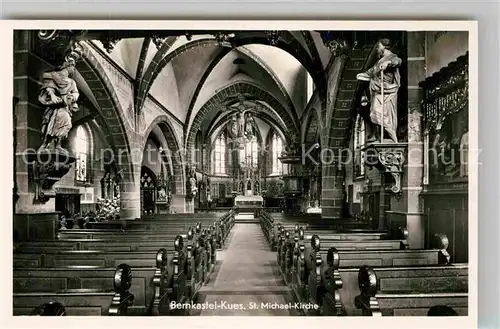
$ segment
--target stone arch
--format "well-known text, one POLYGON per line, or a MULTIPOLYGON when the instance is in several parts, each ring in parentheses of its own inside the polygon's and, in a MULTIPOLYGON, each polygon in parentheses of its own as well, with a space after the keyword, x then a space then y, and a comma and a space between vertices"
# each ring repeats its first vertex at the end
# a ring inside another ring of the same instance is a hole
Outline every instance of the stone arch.
POLYGON ((301 141, 306 145, 310 145, 314 143, 319 129, 321 128, 319 118, 318 111, 314 108, 310 108, 305 117, 302 128, 302 132, 301 141))
POLYGON ((153 120, 149 125, 144 134, 143 140, 141 142, 141 150, 144 150, 148 137, 153 129, 157 126, 161 129, 166 138, 165 138, 168 144, 167 146, 170 151, 173 171, 173 175, 175 190, 171 192, 174 194, 184 194, 185 187, 184 180, 184 155, 180 146, 180 144, 172 128, 169 123, 170 119, 167 115, 160 115, 153 120))
MULTIPOLYGON (((193 48, 207 46, 221 46, 218 40, 211 38, 207 38, 189 42, 176 49, 164 57, 162 55, 154 58, 153 62, 155 66, 148 67, 142 78, 145 84, 141 83, 138 89, 136 100, 137 100, 136 107, 137 113, 140 113, 144 104, 147 95, 156 78, 159 74, 168 64, 172 59, 193 48)), ((296 41, 289 43, 280 38, 274 46, 287 52, 298 60, 306 69, 312 77, 319 91, 324 91, 324 86, 326 86, 326 75, 324 74, 322 65, 317 65, 311 58, 306 50, 290 35, 291 38, 296 41)), ((250 37, 237 37, 231 40, 232 47, 238 47, 250 44, 258 44, 269 45, 267 38, 263 36, 254 36, 250 37)), ((173 41, 166 47, 165 54, 170 47, 176 40, 172 38, 173 41)), ((216 63, 212 62, 214 68, 216 63)))
MULTIPOLYGON (((291 133, 298 134, 298 130, 292 119, 289 115, 288 112, 279 101, 274 98, 271 94, 259 87, 247 82, 236 82, 236 83, 226 86, 208 100, 205 104, 198 112, 194 120, 186 139, 186 149, 189 150, 193 147, 195 135, 202 123, 205 116, 215 108, 219 106, 219 100, 235 96, 239 94, 251 94, 255 96, 260 100, 265 102, 270 106, 276 110, 276 111, 281 117, 291 133)), ((185 160, 189 161, 192 159, 187 159, 185 160)))
POLYGON ((124 180, 130 182, 135 182, 135 172, 131 155, 130 145, 124 124, 124 113, 112 84, 104 69, 88 46, 84 44, 83 51, 83 58, 77 62, 76 67, 89 86, 90 89, 94 95, 100 108, 96 110, 99 111, 99 124, 103 124, 106 128, 105 133, 107 133, 106 138, 115 151, 115 160, 118 156, 117 163, 117 167, 123 170, 124 180))
POLYGON ((150 43, 151 38, 146 38, 143 43, 137 69, 136 81, 138 82, 135 87, 135 94, 134 101, 136 112, 139 116, 150 89, 155 79, 163 68, 164 68, 169 61, 182 52, 176 52, 176 50, 164 58, 164 56, 176 41, 178 37, 167 37, 165 42, 155 54, 149 65, 144 69, 145 60, 150 43), (176 56, 169 56, 173 54, 174 52, 176 56))

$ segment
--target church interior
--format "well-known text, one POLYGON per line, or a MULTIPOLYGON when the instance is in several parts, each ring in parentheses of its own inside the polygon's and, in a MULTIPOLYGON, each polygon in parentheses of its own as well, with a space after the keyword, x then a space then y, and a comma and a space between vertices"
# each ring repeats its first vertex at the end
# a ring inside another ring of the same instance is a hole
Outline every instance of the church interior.
POLYGON ((387 316, 464 316, 468 310, 468 32, 455 31, 131 30, 16 30, 14 34, 13 257, 13 315, 169 316, 174 315, 387 316))

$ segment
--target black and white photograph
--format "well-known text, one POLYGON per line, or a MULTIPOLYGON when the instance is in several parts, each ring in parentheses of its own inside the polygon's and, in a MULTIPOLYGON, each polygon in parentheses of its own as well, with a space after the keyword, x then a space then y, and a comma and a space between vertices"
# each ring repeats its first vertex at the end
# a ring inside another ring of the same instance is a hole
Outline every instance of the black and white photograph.
POLYGON ((12 231, 11 252, 12 321, 34 316, 141 317, 269 316, 274 317, 382 317, 455 317, 465 319, 476 315, 477 257, 477 73, 476 26, 474 21, 386 24, 327 22, 284 22, 280 25, 261 22, 175 22, 137 23, 92 21, 75 24, 18 22, 10 32, 13 44, 5 53, 12 58, 12 119, 13 145, 7 153, 13 160, 13 177, 5 177, 5 184, 12 184, 12 231))

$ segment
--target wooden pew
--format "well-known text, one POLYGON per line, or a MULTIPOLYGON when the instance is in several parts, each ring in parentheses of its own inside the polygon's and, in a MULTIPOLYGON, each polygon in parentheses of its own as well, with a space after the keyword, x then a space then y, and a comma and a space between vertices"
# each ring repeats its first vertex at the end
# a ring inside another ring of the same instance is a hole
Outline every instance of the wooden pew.
POLYGON ((427 315, 429 308, 436 306, 447 306, 456 311, 458 315, 466 316, 468 312, 468 266, 463 264, 454 266, 412 268, 374 269, 368 266, 361 267, 358 272, 358 284, 360 293, 355 299, 355 306, 362 311, 362 315, 369 316, 423 316, 427 315), (405 282, 405 286, 400 285, 403 278, 405 282))
MULTIPOLYGON (((321 234, 323 244, 334 244, 346 250, 353 249, 368 249, 373 248, 373 243, 362 243, 356 244, 356 247, 352 247, 356 241, 374 241, 376 250, 389 249, 393 249, 394 245, 398 244, 397 242, 388 240, 388 235, 384 232, 356 231, 352 232, 318 231, 319 230, 307 231, 295 224, 293 234, 279 226, 278 232, 277 255, 279 265, 286 274, 293 264, 293 256, 298 254, 300 245, 304 245, 304 240, 311 241, 312 237, 321 234), (386 242, 377 242, 385 239, 386 242), (387 247, 388 245, 392 247, 387 247)), ((408 249, 407 236, 407 231, 401 230, 399 246, 400 249, 408 249)))
MULTIPOLYGON (((15 263, 24 266, 28 265, 35 266, 62 263, 77 265, 84 264, 90 264, 100 266, 112 264, 117 262, 117 258, 124 257, 128 260, 137 261, 136 266, 150 266, 151 258, 144 254, 129 251, 141 249, 151 251, 156 250, 160 247, 164 247, 174 254, 169 265, 171 271, 163 270, 154 278, 156 307, 151 306, 152 313, 160 314, 161 302, 168 293, 176 301, 181 302, 194 299, 202 284, 208 280, 209 274, 215 266, 216 258, 215 246, 216 240, 215 233, 215 226, 202 230, 199 222, 195 230, 189 229, 187 234, 178 236, 171 248, 165 245, 166 238, 172 236, 171 232, 160 232, 156 238, 149 236, 148 240, 144 240, 143 232, 137 232, 117 237, 116 231, 102 239, 78 239, 36 242, 32 243, 26 242, 15 245, 15 263), (161 278, 171 273, 172 276, 163 283, 161 278), (84 257, 76 252, 70 250, 84 250, 84 257), (123 251, 122 253, 109 251, 110 249, 123 251), (58 252, 62 249, 68 252, 58 252), (95 249, 106 250, 99 252, 95 249)), ((75 231, 72 237, 76 237, 80 234, 87 238, 85 230, 75 231)), ((177 225, 182 230, 186 225, 177 225)))
MULTIPOLYGON (((95 267, 67 266, 69 267, 45 268, 32 268, 22 269, 14 268, 14 293, 18 293, 26 292, 33 293, 40 292, 82 289, 87 289, 110 290, 112 287, 112 283, 113 268, 99 267, 95 267)), ((134 295, 134 305, 128 308, 128 315, 148 315, 148 309, 152 303, 154 290, 152 284, 156 272, 156 268, 132 268, 134 280, 130 290, 134 295)))
POLYGON ((123 230, 118 228, 114 229, 84 229, 60 230, 58 234, 58 240, 64 240, 87 239, 101 239, 130 238, 146 240, 152 240, 175 237, 178 234, 183 233, 194 225, 196 233, 206 229, 210 236, 213 236, 216 244, 215 247, 220 248, 222 247, 228 235, 221 229, 221 225, 215 222, 211 225, 204 225, 200 222, 192 224, 190 223, 173 223, 168 226, 138 230, 123 230))
POLYGON ((346 220, 331 222, 323 222, 317 214, 298 214, 294 215, 286 214, 275 214, 271 215, 264 211, 259 212, 261 226, 265 236, 271 246, 272 250, 276 250, 279 239, 279 234, 281 230, 293 231, 295 226, 301 226, 310 231, 312 234, 326 231, 342 233, 352 233, 356 230, 361 228, 365 232, 371 231, 372 234, 378 234, 383 235, 387 233, 371 230, 364 223, 360 223, 350 220, 346 220))
POLYGON ((120 264, 109 279, 113 281, 113 289, 104 290, 92 289, 73 289, 61 290, 54 292, 14 292, 13 297, 13 315, 36 315, 40 306, 49 302, 56 302, 63 306, 67 315, 127 315, 128 307, 132 305, 134 300, 134 295, 128 291, 132 282, 131 268, 126 264, 120 264))
POLYGON ((181 226, 186 227, 201 223, 203 226, 208 225, 214 225, 218 237, 217 241, 221 248, 228 235, 230 230, 234 225, 234 210, 220 217, 219 214, 177 214, 162 216, 158 215, 157 218, 130 220, 117 220, 95 223, 87 223, 87 229, 106 230, 104 229, 125 230, 172 230, 173 228, 181 226))
MULTIPOLYGON (((322 251, 325 255, 329 248, 334 247, 339 250, 396 250, 408 248, 407 237, 407 231, 402 229, 400 239, 395 240, 381 239, 388 236, 384 233, 362 232, 344 233, 332 232, 323 234, 321 240, 321 247, 319 244, 319 236, 316 234, 305 236, 303 228, 296 226, 293 235, 288 232, 281 229, 279 235, 280 239, 277 246, 277 255, 278 263, 283 274, 286 282, 291 282, 293 277, 302 270, 298 268, 298 260, 302 251, 305 257, 311 257, 307 255, 312 252, 316 253, 322 251), (310 248, 314 249, 313 244, 321 250, 315 251, 310 248), (305 243, 305 241, 311 241, 310 245, 305 243)), ((302 267, 305 264, 300 263, 302 267)))
MULTIPOLYGON (((322 312, 327 315, 352 314, 354 307, 354 293, 357 289, 357 268, 364 266, 368 263, 372 263, 380 269, 407 268, 419 268, 420 272, 425 268, 428 272, 445 270, 449 272, 442 274, 435 274, 437 278, 458 269, 457 277, 463 275, 467 276, 467 270, 463 270, 462 265, 456 265, 449 268, 445 268, 449 263, 449 259, 444 261, 440 256, 443 251, 439 249, 423 250, 376 251, 359 252, 361 251, 338 251, 334 248, 330 248, 326 257, 326 262, 322 259, 324 265, 321 271, 321 285, 315 288, 321 293, 318 298, 321 304, 322 312)), ((405 284, 405 280, 401 278, 403 284, 405 284)))
MULTIPOLYGON (((152 267, 157 265, 157 257, 150 251, 140 252, 132 251, 78 250, 65 251, 43 250, 43 248, 39 248, 35 253, 21 250, 14 253, 14 267, 51 267, 80 266, 84 265, 89 266, 94 266, 111 267, 118 263, 126 261, 133 267, 152 267)), ((195 265, 192 249, 188 249, 188 244, 185 244, 183 236, 178 236, 171 245, 163 243, 155 247, 164 247, 165 253, 171 253, 168 261, 168 265, 164 267, 162 275, 165 279, 166 289, 171 289, 171 299, 182 302, 191 298, 197 283, 194 277, 197 273, 194 269, 195 265)), ((120 242, 126 244, 133 243, 140 243, 140 241, 130 241, 120 242)))
MULTIPOLYGON (((128 250, 133 251, 157 249, 163 247, 164 241, 173 241, 176 236, 182 231, 184 231, 184 226, 180 226, 179 228, 171 231, 159 231, 152 233, 149 231, 143 231, 99 230, 76 230, 59 232, 60 241, 68 239, 74 241, 82 240, 82 243, 76 246, 77 249, 99 249, 106 248, 106 250, 128 250), (93 242, 93 239, 101 240, 103 244, 98 246, 97 242, 87 247, 87 241, 93 242), (107 242, 108 239, 114 239, 112 243, 107 242), (132 243, 122 244, 127 241, 132 243), (119 241, 118 245, 115 241, 119 241)), ((197 276, 203 281, 208 279, 207 272, 212 271, 216 263, 216 258, 217 238, 215 234, 215 228, 207 229, 202 229, 199 221, 194 230, 190 226, 186 231, 193 232, 192 235, 187 234, 182 236, 187 242, 187 248, 190 252, 188 259, 194 256, 197 276)))
MULTIPOLYGON (((112 242, 105 240, 94 241, 90 240, 79 240, 73 241, 75 250, 57 251, 60 242, 50 242, 36 243, 17 247, 17 251, 14 256, 14 266, 61 266, 76 265, 111 266, 126 259, 133 266, 154 266, 155 262, 154 255, 149 249, 155 248, 156 250, 163 248, 172 255, 168 265, 169 273, 173 273, 177 254, 179 264, 177 276, 174 280, 180 280, 184 282, 177 285, 174 294, 180 300, 186 299, 193 300, 204 282, 207 282, 210 274, 215 267, 216 257, 215 249, 206 232, 202 231, 198 236, 197 240, 193 239, 194 235, 190 229, 186 235, 178 235, 171 245, 162 240, 156 241, 148 241, 147 251, 134 251, 134 245, 142 245, 146 243, 141 240, 127 239, 121 239, 112 242)), ((177 284, 173 282, 170 286, 177 284)), ((60 241, 67 244, 67 241, 60 241)))
MULTIPOLYGON (((352 250, 346 249, 338 250, 334 247, 328 246, 324 248, 320 247, 320 239, 315 234, 311 239, 310 247, 297 244, 299 239, 295 238, 295 246, 293 254, 287 259, 282 270, 287 279, 297 300, 315 303, 322 305, 327 303, 330 315, 335 308, 338 314, 343 312, 339 309, 340 301, 337 289, 342 287, 342 281, 338 273, 338 267, 357 267, 367 264, 371 264, 375 266, 401 266, 420 265, 447 264, 449 258, 440 257, 443 253, 447 254, 446 249, 420 250, 396 249, 398 243, 394 244, 394 248, 386 250, 352 250)), ((407 238, 407 231, 402 229, 402 234, 407 238)), ((406 243, 400 243, 399 247, 406 248, 406 243)), ((347 240, 338 240, 339 245, 347 240)), ((371 242, 380 242, 383 240, 372 240, 371 242)), ((358 244, 368 242, 360 240, 358 244)), ((350 292, 355 288, 350 287, 350 292)))

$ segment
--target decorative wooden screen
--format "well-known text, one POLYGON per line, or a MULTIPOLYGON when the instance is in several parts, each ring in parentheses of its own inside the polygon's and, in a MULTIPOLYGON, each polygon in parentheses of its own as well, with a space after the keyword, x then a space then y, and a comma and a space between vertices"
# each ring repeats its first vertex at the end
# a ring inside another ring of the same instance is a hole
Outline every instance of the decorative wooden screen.
POLYGON ((424 92, 424 99, 422 103, 422 108, 424 116, 424 125, 428 136, 426 144, 428 149, 427 155, 428 173, 428 184, 447 183, 467 180, 468 134, 468 53, 467 53, 428 78, 420 84, 424 92))

